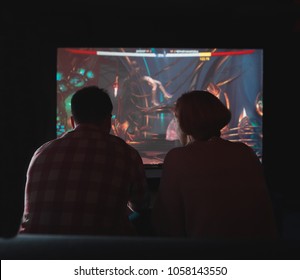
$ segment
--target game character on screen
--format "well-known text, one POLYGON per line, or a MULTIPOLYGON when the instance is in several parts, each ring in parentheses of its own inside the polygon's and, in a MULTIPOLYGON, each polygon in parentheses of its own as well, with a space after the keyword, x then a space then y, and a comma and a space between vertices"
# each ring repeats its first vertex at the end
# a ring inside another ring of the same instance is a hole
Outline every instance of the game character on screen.
POLYGON ((159 88, 162 93, 164 97, 164 98, 168 99, 172 98, 172 95, 167 92, 162 84, 159 80, 154 79, 149 76, 144 76, 143 75, 142 80, 146 81, 151 88, 151 99, 152 103, 154 106, 158 106, 161 105, 161 101, 160 103, 158 100, 157 94, 158 96, 157 88, 159 88))

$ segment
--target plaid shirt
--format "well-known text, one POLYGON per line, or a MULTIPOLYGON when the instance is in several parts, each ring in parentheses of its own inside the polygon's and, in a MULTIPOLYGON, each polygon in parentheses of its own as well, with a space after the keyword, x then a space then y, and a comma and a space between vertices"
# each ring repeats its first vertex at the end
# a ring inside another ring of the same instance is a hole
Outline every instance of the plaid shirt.
POLYGON ((128 218, 128 206, 134 210, 138 210, 145 206, 146 198, 146 179, 141 157, 136 150, 127 144, 120 138, 109 134, 105 135, 95 125, 79 125, 73 130, 54 140, 48 142, 43 145, 34 153, 27 172, 27 179, 25 191, 25 209, 20 232, 29 233, 68 234, 91 234, 114 235, 126 235, 135 234, 128 218))

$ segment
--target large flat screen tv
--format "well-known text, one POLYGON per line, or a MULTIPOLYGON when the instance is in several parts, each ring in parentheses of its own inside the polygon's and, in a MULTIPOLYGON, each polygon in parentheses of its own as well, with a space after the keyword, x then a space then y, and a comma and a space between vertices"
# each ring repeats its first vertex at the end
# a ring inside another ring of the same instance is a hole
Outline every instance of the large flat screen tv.
POLYGON ((70 100, 75 91, 87 85, 96 85, 105 89, 109 92, 114 107, 111 133, 120 137, 139 151, 145 165, 149 167, 156 167, 161 165, 167 152, 172 148, 180 145, 176 132, 173 109, 177 98, 184 92, 196 89, 209 91, 218 97, 232 111, 232 118, 229 124, 222 131, 222 137, 232 141, 243 142, 252 147, 260 159, 262 159, 263 121, 263 49, 188 48, 141 48, 100 48, 57 48, 57 136, 71 129, 70 116, 70 100))

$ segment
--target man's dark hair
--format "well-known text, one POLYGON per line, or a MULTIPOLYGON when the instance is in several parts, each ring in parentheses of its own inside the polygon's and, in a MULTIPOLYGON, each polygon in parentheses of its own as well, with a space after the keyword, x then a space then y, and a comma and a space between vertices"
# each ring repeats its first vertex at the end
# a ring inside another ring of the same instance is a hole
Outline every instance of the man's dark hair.
POLYGON ((79 90, 72 96, 71 101, 71 110, 74 120, 78 123, 97 123, 102 122, 105 118, 110 116, 112 112, 113 107, 112 102, 108 93, 105 89, 94 86, 88 86, 79 90))

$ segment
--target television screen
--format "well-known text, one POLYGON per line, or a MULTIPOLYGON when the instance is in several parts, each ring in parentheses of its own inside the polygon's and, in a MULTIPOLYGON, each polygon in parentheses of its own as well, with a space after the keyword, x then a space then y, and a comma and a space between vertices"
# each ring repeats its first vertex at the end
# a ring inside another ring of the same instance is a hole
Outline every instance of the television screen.
POLYGON ((263 106, 263 49, 186 48, 57 48, 57 137, 71 129, 70 116, 70 101, 73 94, 78 89, 88 85, 96 85, 106 89, 109 93, 113 103, 112 129, 111 133, 122 138, 139 151, 145 165, 150 166, 160 166, 163 162, 166 153, 172 148, 180 145, 176 130, 173 108, 177 99, 182 93, 192 90, 208 90, 219 98, 232 111, 232 118, 230 122, 221 132, 223 138, 233 141, 243 142, 252 147, 260 159, 262 159, 262 143, 263 135, 262 128, 263 106))

